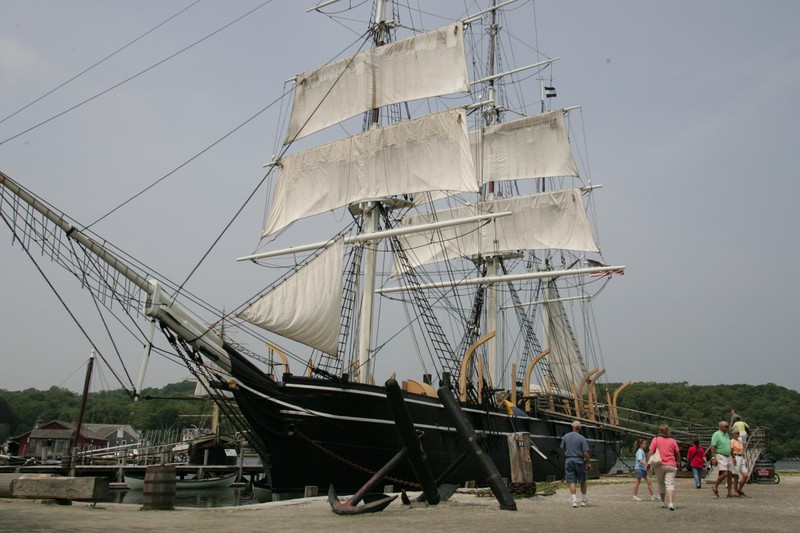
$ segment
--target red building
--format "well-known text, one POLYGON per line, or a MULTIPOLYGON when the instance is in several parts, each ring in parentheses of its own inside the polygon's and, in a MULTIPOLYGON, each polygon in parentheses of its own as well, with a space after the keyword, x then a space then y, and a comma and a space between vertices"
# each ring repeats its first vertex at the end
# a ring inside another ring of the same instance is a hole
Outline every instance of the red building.
MULTIPOLYGON (((18 444, 18 455, 27 457, 44 458, 58 458, 70 456, 75 427, 72 423, 55 420, 40 425, 29 432, 13 438, 18 444)), ((108 446, 108 440, 96 434, 83 425, 78 441, 78 450, 86 450, 98 448, 104 448, 108 446)))

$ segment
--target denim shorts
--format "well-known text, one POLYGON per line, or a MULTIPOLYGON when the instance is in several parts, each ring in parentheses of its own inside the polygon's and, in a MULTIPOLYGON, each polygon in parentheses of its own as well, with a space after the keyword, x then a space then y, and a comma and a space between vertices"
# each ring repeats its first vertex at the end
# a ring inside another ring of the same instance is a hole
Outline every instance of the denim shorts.
POLYGON ((583 458, 575 458, 571 457, 566 459, 565 466, 565 475, 567 483, 586 483, 586 475, 585 462, 583 458))
POLYGON ((636 469, 635 467, 634 473, 636 478, 644 478, 648 476, 648 473, 647 469, 643 468, 641 469, 637 467, 636 469))

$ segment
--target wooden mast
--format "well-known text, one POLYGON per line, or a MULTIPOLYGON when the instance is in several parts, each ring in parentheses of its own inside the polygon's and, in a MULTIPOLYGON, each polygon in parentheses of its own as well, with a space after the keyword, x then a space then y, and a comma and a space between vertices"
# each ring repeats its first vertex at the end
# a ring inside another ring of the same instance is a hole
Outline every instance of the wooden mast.
POLYGON ((70 449, 71 454, 70 467, 70 475, 74 476, 80 437, 89 389, 93 369, 95 353, 95 349, 93 347, 91 353, 87 366, 82 395, 79 411, 78 418, 75 424, 74 432, 70 449))

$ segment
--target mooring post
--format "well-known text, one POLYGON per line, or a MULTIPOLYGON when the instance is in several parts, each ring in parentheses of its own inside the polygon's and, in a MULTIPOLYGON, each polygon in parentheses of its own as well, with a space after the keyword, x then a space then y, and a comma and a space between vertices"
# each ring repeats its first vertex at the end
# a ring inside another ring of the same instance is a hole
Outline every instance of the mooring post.
POLYGON ((478 466, 503 510, 517 510, 516 504, 507 486, 503 482, 499 471, 489 455, 485 453, 477 441, 477 436, 472 425, 464 414, 449 388, 440 386, 437 393, 446 410, 450 415, 457 430, 462 439, 475 459, 478 466))

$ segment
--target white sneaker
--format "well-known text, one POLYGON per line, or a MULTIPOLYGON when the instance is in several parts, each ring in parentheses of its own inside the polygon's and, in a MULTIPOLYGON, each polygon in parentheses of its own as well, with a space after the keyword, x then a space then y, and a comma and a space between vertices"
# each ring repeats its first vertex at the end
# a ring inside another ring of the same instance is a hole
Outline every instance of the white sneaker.
POLYGON ((590 505, 590 501, 587 499, 583 499, 581 502, 581 507, 587 507, 590 505))
POLYGON ((669 510, 671 511, 675 511, 675 508, 673 504, 669 504, 669 510))
POLYGON ((652 501, 657 501, 659 500, 658 496, 654 495, 652 495, 651 498, 652 501))
POLYGON ((642 498, 641 498, 637 496, 633 496, 633 500, 639 502, 637 501, 642 501, 642 498))
POLYGON ((661 507, 663 508, 667 508, 667 504, 666 502, 662 502, 661 507))
POLYGON ((573 501, 572 503, 572 507, 577 509, 578 505, 577 501, 573 501))

